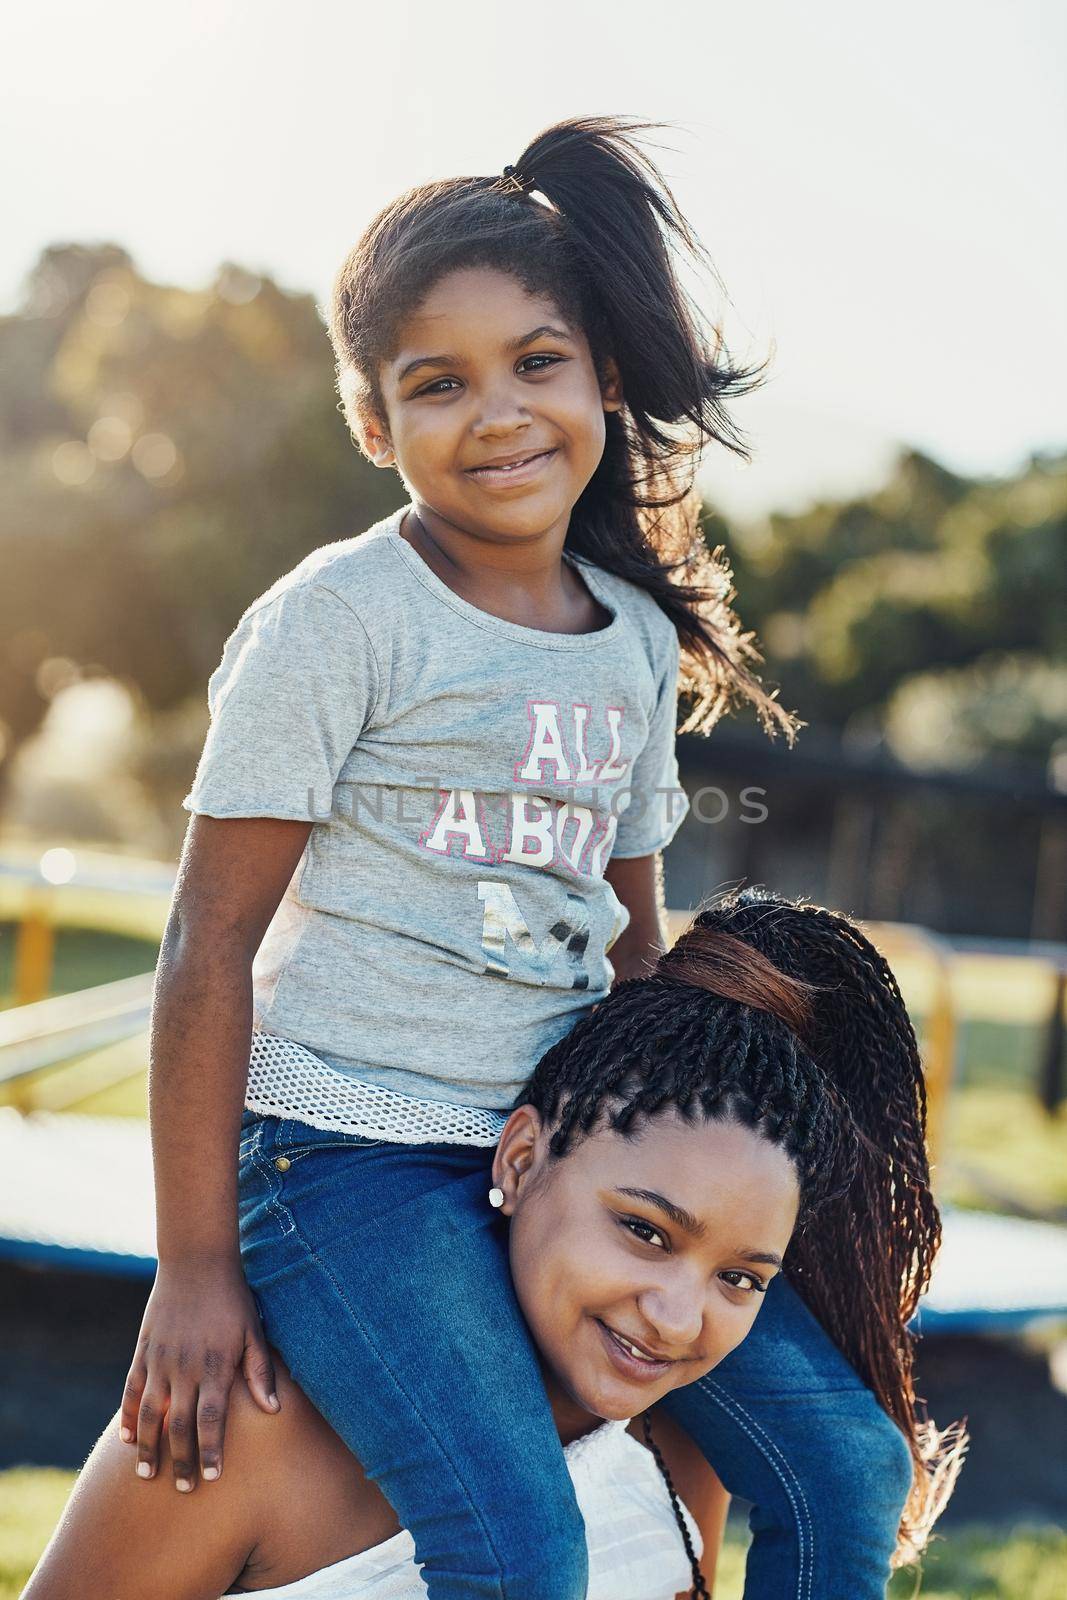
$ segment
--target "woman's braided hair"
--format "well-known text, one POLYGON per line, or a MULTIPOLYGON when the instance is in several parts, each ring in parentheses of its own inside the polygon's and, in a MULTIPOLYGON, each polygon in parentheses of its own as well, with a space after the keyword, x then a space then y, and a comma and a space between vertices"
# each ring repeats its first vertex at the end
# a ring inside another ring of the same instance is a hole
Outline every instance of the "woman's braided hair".
POLYGON ((647 1412, 642 1415, 643 1430, 646 1446, 652 1453, 659 1470, 664 1479, 672 1509, 680 1531, 685 1551, 693 1572, 693 1584, 689 1600, 710 1600, 710 1595, 697 1557, 674 1483, 666 1463, 655 1441, 649 1416, 647 1412))
MULTIPOLYGON (((784 1264, 789 1279, 903 1433, 911 1449, 915 1469, 912 1490, 902 1516, 895 1565, 916 1558, 953 1487, 966 1443, 960 1428, 940 1432, 918 1416, 912 1376, 913 1338, 907 1326, 927 1285, 941 1235, 925 1149, 926 1095, 917 1041, 895 979, 885 960, 854 923, 823 908, 748 888, 706 905, 648 978, 627 979, 542 1058, 516 1104, 532 1104, 553 1127, 548 1158, 559 1159, 597 1127, 607 1126, 629 1137, 660 1112, 674 1109, 691 1123, 699 1118, 743 1123, 787 1151, 801 1186, 798 1224, 784 1264)), ((704 1582, 694 1558, 695 1594, 704 1582)))

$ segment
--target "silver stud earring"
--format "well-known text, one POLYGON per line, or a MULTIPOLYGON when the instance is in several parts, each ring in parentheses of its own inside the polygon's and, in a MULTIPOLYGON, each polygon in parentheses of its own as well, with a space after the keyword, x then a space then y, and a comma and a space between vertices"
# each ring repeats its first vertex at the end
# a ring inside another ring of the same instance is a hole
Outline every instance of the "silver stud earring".
POLYGON ((491 1206, 495 1208, 500 1208, 504 1203, 504 1191, 500 1188, 495 1186, 488 1192, 488 1199, 491 1206))

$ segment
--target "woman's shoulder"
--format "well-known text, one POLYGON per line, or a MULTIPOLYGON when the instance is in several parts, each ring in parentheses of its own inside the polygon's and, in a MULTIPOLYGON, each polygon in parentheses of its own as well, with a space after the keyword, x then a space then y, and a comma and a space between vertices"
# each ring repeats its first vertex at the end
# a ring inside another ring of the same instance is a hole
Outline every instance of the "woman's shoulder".
POLYGON ((280 1585, 382 1543, 400 1531, 397 1516, 381 1492, 289 1374, 276 1352, 274 1356, 280 1411, 268 1416, 254 1401, 241 1378, 234 1385, 227 1436, 228 1469, 255 1476, 256 1523, 263 1531, 250 1556, 241 1579, 255 1578, 256 1587, 280 1585))
MULTIPOLYGON (((291 1376, 277 1351, 273 1355, 279 1411, 268 1415, 253 1399, 244 1378, 238 1377, 231 1392, 235 1435, 242 1453, 262 1466, 268 1462, 278 1477, 271 1490, 284 1490, 286 1495, 307 1493, 321 1513, 324 1509, 319 1491, 328 1485, 331 1504, 335 1498, 348 1512, 375 1507, 379 1500, 386 1508, 393 1532, 398 1526, 391 1508, 355 1458, 291 1376)), ((278 1503, 274 1491, 267 1496, 270 1504, 278 1503)))
POLYGON ((256 1405, 240 1375, 231 1389, 221 1477, 216 1483, 197 1485, 191 1494, 176 1493, 168 1429, 163 1427, 158 1471, 147 1481, 135 1475, 136 1452, 119 1438, 119 1417, 113 1418, 96 1444, 27 1591, 28 1600, 113 1600, 114 1595, 218 1595, 253 1574, 256 1587, 289 1582, 390 1538, 398 1529, 392 1508, 278 1362, 276 1370, 281 1411, 268 1415, 256 1405))

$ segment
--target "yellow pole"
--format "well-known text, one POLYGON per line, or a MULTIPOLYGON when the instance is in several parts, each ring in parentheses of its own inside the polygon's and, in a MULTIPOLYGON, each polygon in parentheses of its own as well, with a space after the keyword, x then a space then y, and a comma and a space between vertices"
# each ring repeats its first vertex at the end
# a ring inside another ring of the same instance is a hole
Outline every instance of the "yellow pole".
POLYGON ((928 1108, 927 1141, 932 1165, 936 1163, 943 1150, 949 1100, 955 1064, 957 1027, 950 965, 942 959, 938 967, 935 997, 927 1020, 927 1045, 924 1055, 928 1108))
POLYGON ((16 941, 13 984, 15 1005, 27 1005, 46 998, 50 995, 54 963, 55 935, 50 894, 35 892, 29 897, 25 911, 19 925, 16 941))

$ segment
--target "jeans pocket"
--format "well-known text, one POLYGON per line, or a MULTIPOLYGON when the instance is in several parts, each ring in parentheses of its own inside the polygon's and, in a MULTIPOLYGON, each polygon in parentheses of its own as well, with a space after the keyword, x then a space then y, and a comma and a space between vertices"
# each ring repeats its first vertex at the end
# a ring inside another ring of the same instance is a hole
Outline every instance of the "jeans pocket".
POLYGON ((372 1152, 383 1142, 363 1136, 319 1129, 295 1120, 265 1119, 259 1142, 243 1165, 238 1187, 239 1211, 243 1256, 254 1250, 257 1241, 267 1246, 257 1252, 255 1272, 262 1276, 271 1272, 279 1259, 275 1247, 283 1241, 295 1242, 316 1231, 316 1222, 331 1205, 331 1196, 348 1191, 349 1165, 360 1152, 372 1152))

